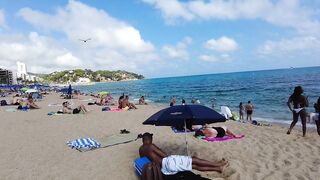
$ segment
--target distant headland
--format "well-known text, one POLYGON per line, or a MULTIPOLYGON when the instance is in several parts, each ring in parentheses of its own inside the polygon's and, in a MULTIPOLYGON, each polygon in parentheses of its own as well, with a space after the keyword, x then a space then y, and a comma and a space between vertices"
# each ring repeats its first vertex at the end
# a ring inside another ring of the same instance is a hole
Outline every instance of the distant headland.
POLYGON ((47 83, 68 84, 68 83, 75 84, 88 84, 96 82, 107 82, 122 81, 137 80, 144 79, 144 76, 131 72, 129 72, 121 70, 113 71, 105 70, 101 70, 93 71, 89 69, 75 69, 73 70, 56 71, 54 72, 49 74, 45 74, 39 75, 44 80, 42 81, 47 83))

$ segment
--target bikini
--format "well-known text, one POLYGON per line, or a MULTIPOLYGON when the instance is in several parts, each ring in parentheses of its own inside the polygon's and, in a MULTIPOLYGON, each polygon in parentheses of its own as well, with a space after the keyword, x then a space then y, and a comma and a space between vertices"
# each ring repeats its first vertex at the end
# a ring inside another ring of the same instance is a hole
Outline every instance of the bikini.
POLYGON ((218 132, 216 137, 224 137, 226 133, 224 129, 221 127, 211 127, 214 129, 218 132))

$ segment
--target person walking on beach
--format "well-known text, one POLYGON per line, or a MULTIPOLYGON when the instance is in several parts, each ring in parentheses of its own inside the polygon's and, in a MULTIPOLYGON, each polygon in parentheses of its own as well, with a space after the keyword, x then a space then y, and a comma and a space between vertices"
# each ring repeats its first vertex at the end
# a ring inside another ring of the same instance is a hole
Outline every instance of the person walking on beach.
POLYGON ((304 92, 302 87, 300 86, 296 86, 293 93, 289 98, 287 103, 288 107, 293 114, 293 120, 288 131, 287 130, 287 134, 290 134, 293 128, 297 122, 300 115, 300 117, 302 125, 303 137, 305 137, 306 131, 306 118, 307 116, 306 107, 308 107, 308 98, 301 94, 304 92), (292 109, 291 103, 293 103, 293 107, 292 109))
POLYGON ((320 137, 320 96, 317 101, 318 102, 314 104, 315 112, 318 113, 317 121, 316 119, 315 122, 317 129, 318 134, 320 137))
POLYGON ((244 111, 244 107, 242 102, 240 102, 239 107, 239 112, 240 120, 243 120, 244 111))
POLYGON ((245 107, 247 116, 246 118, 248 122, 248 120, 252 121, 252 116, 254 107, 252 103, 250 102, 252 101, 248 101, 248 103, 245 107))

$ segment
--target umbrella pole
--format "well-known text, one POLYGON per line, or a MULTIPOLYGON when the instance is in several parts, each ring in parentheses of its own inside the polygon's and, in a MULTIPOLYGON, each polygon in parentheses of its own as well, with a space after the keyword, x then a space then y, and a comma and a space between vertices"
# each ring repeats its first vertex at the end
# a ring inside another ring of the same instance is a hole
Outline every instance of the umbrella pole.
POLYGON ((186 119, 185 122, 185 130, 184 134, 185 134, 186 148, 187 156, 189 156, 188 149, 187 135, 186 123, 186 119))

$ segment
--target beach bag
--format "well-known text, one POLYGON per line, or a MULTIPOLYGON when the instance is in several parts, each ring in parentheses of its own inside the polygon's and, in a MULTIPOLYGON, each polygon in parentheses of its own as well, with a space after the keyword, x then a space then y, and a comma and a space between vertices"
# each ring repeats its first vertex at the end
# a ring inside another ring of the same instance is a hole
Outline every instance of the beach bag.
POLYGON ((6 100, 1 100, 0 105, 2 106, 6 106, 7 104, 6 100))

